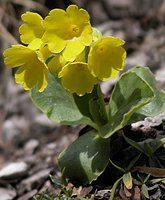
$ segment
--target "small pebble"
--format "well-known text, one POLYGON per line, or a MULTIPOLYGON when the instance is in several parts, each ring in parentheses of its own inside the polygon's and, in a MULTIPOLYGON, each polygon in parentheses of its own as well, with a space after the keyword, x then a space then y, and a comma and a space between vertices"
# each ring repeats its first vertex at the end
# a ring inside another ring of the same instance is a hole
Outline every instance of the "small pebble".
POLYGON ((24 149, 26 153, 29 153, 27 154, 32 155, 36 149, 37 149, 39 145, 39 141, 35 139, 30 139, 25 145, 24 149))
POLYGON ((3 167, 0 171, 0 179, 11 179, 18 178, 22 176, 26 173, 28 169, 28 165, 24 162, 15 162, 8 164, 9 165, 3 167))
POLYGON ((13 189, 0 188, 0 200, 13 200, 16 196, 16 191, 13 189))

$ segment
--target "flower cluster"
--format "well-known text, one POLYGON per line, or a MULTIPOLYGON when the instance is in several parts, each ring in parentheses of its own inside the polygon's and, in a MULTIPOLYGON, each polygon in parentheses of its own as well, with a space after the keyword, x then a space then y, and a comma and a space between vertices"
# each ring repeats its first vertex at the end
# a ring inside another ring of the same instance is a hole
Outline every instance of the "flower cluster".
POLYGON ((123 47, 124 41, 120 38, 109 36, 103 36, 95 29, 90 25, 90 17, 87 11, 83 9, 79 9, 76 5, 70 5, 65 11, 60 9, 53 9, 44 20, 39 14, 31 12, 27 12, 21 16, 24 23, 19 27, 20 39, 23 44, 14 45, 8 49, 4 51, 4 60, 6 65, 13 68, 15 67, 19 67, 15 75, 16 81, 17 83, 22 84, 25 90, 29 90, 36 86, 40 92, 44 91, 48 83, 48 72, 55 73, 61 80, 63 87, 72 93, 76 93, 81 96, 87 93, 91 93, 95 84, 100 80, 104 81, 110 78, 115 78, 119 71, 123 69, 126 56, 126 53, 123 47))

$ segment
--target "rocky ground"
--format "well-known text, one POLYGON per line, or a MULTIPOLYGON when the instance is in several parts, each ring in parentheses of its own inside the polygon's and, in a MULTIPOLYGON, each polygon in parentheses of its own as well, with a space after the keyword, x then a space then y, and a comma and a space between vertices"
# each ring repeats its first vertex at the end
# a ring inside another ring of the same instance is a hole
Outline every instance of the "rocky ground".
MULTIPOLYGON (((31 198, 39 192, 46 191, 54 193, 56 189, 52 186, 49 175, 53 175, 60 176, 57 164, 57 155, 78 136, 78 132, 82 127, 61 126, 50 121, 33 105, 29 97, 29 93, 23 91, 22 87, 15 84, 12 71, 4 67, 3 60, 4 59, 0 59, 0 200, 27 200, 31 198)), ((125 47, 127 51, 128 55, 126 62, 125 71, 136 65, 148 66, 155 75, 158 83, 158 87, 165 90, 165 1, 161 0, 86 0, 75 0, 74 3, 87 9, 91 16, 92 25, 97 27, 105 35, 110 35, 122 37, 126 42, 125 47)), ((57 7, 64 8, 71 2, 65 1, 34 1, 26 0, 22 1, 16 0, 0 0, 0 52, 2 57, 3 50, 13 43, 17 43, 18 39, 18 27, 20 24, 20 15, 28 9, 41 13, 43 16, 46 15, 49 9, 57 7)), ((143 124, 144 127, 154 127, 161 125, 163 131, 165 131, 164 126, 165 114, 162 114, 155 119, 146 120, 143 124)), ((103 92, 108 93, 112 87, 115 81, 108 81, 102 85, 103 92)), ((107 190, 102 190, 97 195, 104 200, 103 196, 107 194, 107 190)))

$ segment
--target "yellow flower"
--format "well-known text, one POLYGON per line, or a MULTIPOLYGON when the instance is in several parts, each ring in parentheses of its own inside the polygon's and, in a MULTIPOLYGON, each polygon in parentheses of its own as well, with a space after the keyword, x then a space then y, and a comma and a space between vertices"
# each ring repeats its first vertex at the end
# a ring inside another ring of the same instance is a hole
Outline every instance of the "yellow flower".
POLYGON ((90 50, 88 57, 88 62, 89 68, 93 76, 98 77, 99 79, 104 81, 110 78, 114 78, 117 76, 118 72, 124 68, 124 63, 126 56, 126 52, 123 47, 121 47, 125 42, 121 39, 116 37, 106 36, 105 36, 95 41, 97 42, 94 42, 90 50))
POLYGON ((69 61, 73 61, 76 57, 78 55, 84 50, 85 46, 90 46, 92 39, 92 28, 90 24, 90 19, 89 15, 87 11, 83 9, 77 9, 79 8, 75 5, 71 5, 66 9, 66 13, 64 10, 59 9, 55 9, 50 12, 49 16, 46 17, 44 21, 44 25, 46 29, 46 31, 43 37, 43 41, 47 44, 51 52, 55 53, 59 53, 63 51, 63 55, 65 60, 69 61))
POLYGON ((79 62, 73 62, 75 63, 70 63, 66 65, 62 69, 59 73, 59 78, 61 78, 61 82, 64 88, 68 90, 68 91, 72 93, 76 93, 77 95, 82 96, 86 93, 91 93, 95 84, 97 83, 97 79, 91 75, 90 71, 89 71, 87 63, 79 62))
POLYGON ((39 51, 34 50, 28 47, 21 45, 13 45, 12 47, 4 51, 4 57, 5 57, 4 61, 6 65, 12 68, 19 67, 15 75, 15 78, 17 83, 22 85, 25 90, 29 90, 33 88, 33 87, 37 85, 40 92, 41 92, 47 87, 48 81, 48 69, 45 63, 44 57, 42 53, 39 51))
POLYGON ((22 19, 25 23, 20 26, 19 30, 20 36, 21 34, 20 38, 22 42, 22 43, 27 44, 31 43, 33 40, 37 39, 41 39, 45 30, 43 26, 43 21, 42 17, 39 14, 31 12, 25 12, 21 17, 22 19))
MULTIPOLYGON (((63 66, 64 68, 66 64, 67 65, 69 62, 65 60, 62 54, 61 53, 59 54, 52 54, 48 59, 46 62, 49 70, 51 73, 55 74, 59 75, 57 74, 62 70, 63 66)), ((86 54, 88 51, 88 49, 87 51, 85 47, 84 51, 77 56, 74 62, 79 63, 79 62, 81 63, 85 63, 86 61, 86 54)))
POLYGON ((47 66, 48 64, 48 68, 50 72, 54 74, 58 74, 61 70, 63 66, 67 63, 63 58, 61 54, 57 55, 56 54, 53 58, 49 58, 51 59, 49 60, 47 66))

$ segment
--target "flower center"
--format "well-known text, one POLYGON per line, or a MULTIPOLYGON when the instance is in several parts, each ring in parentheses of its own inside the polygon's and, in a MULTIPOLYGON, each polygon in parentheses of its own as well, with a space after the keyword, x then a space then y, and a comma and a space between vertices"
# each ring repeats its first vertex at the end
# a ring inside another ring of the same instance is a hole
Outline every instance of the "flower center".
POLYGON ((83 68, 81 64, 77 63, 76 66, 77 71, 78 70, 82 70, 83 68))
POLYGON ((104 54, 107 50, 107 46, 105 45, 101 45, 98 47, 98 51, 100 54, 104 54))
POLYGON ((75 37, 79 35, 80 30, 78 26, 74 24, 70 26, 72 27, 70 28, 72 36, 75 37))

